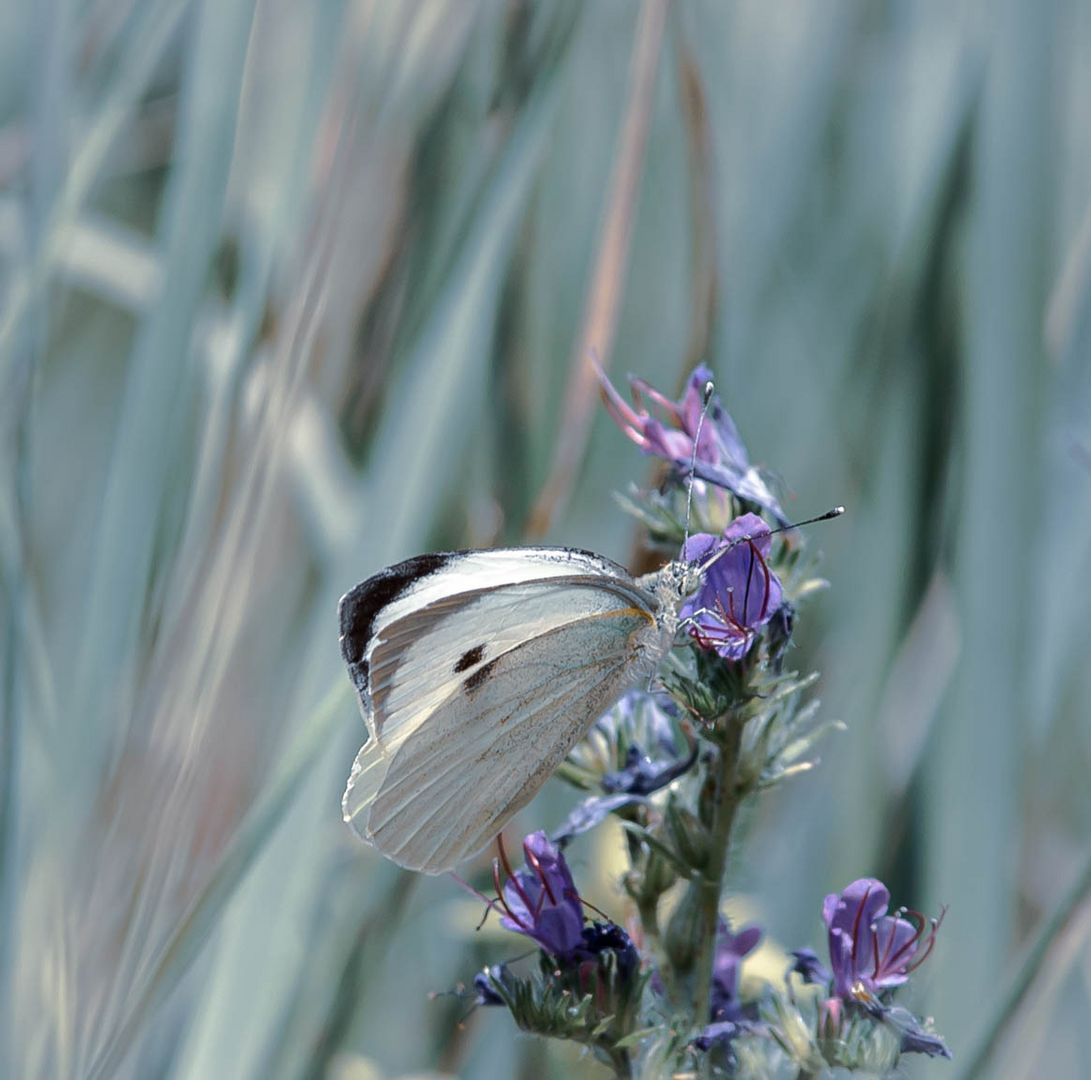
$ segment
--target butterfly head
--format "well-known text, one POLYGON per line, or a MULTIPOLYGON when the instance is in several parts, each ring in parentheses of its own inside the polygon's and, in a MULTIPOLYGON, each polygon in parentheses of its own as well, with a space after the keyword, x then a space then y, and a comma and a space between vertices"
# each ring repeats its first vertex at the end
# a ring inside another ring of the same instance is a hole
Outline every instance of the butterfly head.
POLYGON ((703 564, 688 561, 683 558, 669 563, 658 573, 657 586, 663 600, 669 600, 675 607, 685 598, 695 592, 701 585, 704 569, 703 564))

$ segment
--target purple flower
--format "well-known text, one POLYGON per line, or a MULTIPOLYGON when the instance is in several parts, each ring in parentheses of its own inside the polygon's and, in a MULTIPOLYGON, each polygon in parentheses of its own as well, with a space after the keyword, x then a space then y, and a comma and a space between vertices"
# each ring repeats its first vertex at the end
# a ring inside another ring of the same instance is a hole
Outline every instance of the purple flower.
POLYGON ((721 538, 706 534, 696 534, 685 543, 682 556, 688 561, 706 565, 700 590, 683 605, 679 615, 701 647, 714 650, 724 659, 737 660, 746 655, 758 633, 773 617, 783 602, 782 585, 767 563, 771 542, 770 527, 756 514, 744 514, 730 523, 721 538))
POLYGON ((645 452, 669 461, 687 475, 692 464, 697 477, 730 491, 740 498, 770 512, 783 524, 787 522, 779 503, 758 471, 750 464, 747 452, 733 421, 716 396, 711 400, 704 422, 700 422, 706 388, 712 379, 712 372, 702 364, 691 374, 682 398, 675 403, 641 379, 629 377, 633 406, 625 401, 602 371, 598 372, 603 400, 608 412, 624 433, 645 452))
POLYGON ((664 756, 678 756, 679 743, 678 724, 680 709, 670 695, 660 691, 632 690, 625 693, 614 706, 595 722, 594 729, 613 747, 624 740, 650 746, 664 756))
POLYGON ((705 1026, 700 1033, 693 1041, 693 1045, 700 1051, 707 1051, 720 1042, 729 1047, 731 1042, 739 1035, 751 1030, 752 1026, 750 1021, 737 1022, 733 1021, 719 1021, 705 1026))
POLYGON ((582 943, 577 955, 585 965, 588 960, 593 960, 610 951, 615 954, 619 979, 625 984, 631 984, 639 973, 640 967, 640 956, 625 930, 614 923, 596 921, 584 927, 582 943))
POLYGON ((918 912, 901 909, 893 915, 888 915, 889 890, 876 879, 865 878, 853 882, 840 894, 828 894, 823 905, 823 919, 827 927, 834 993, 847 1002, 868 1003, 880 992, 903 985, 912 971, 922 964, 933 948, 940 920, 928 920, 918 912))
POLYGON ((625 806, 646 802, 644 796, 624 793, 605 796, 591 796, 579 803, 569 814, 561 825, 551 835, 552 842, 562 848, 575 837, 597 826, 613 812, 625 806))
POLYGON ((751 925, 734 934, 725 920, 720 922, 717 935, 710 992, 710 1022, 694 1040, 695 1048, 705 1052, 718 1044, 730 1054, 732 1041, 739 1035, 756 1029, 758 1016, 756 1004, 742 1005, 738 995, 739 970, 742 959, 755 949, 763 933, 759 927, 751 925))
POLYGON ((499 897, 496 902, 504 911, 500 921, 505 928, 529 937, 562 968, 586 974, 603 953, 616 953, 619 975, 629 980, 639 971, 639 955, 624 930, 610 921, 585 924, 582 903, 563 855, 541 830, 526 836, 523 845, 527 869, 512 871, 502 845, 500 859, 494 860, 494 879, 499 897), (501 862, 508 880, 500 885, 501 862))
POLYGON ((560 959, 571 956, 582 942, 584 922, 582 904, 563 856, 541 830, 526 837, 523 846, 527 868, 513 872, 501 847, 501 855, 508 880, 500 885, 500 860, 494 861, 494 879, 504 913, 500 921, 505 928, 532 938, 542 949, 560 959))
POLYGON ((691 768, 698 756, 698 747, 695 740, 689 753, 682 757, 674 757, 664 760, 654 761, 636 744, 629 745, 624 768, 604 775, 600 784, 607 793, 623 793, 646 796, 664 788, 691 768))
POLYGON ((831 972, 823 965, 814 951, 808 948, 793 950, 790 955, 794 957, 795 961, 789 971, 800 975, 804 983, 828 986, 832 978, 831 972))
POLYGON ((714 1023, 724 1021, 737 1021, 743 1018, 743 1007, 739 1004, 738 991, 739 971, 742 959, 756 948, 762 935, 762 930, 756 926, 745 927, 736 934, 732 932, 728 924, 722 920, 718 929, 713 963, 712 982, 710 992, 710 1018, 714 1023))
POLYGON ((496 964, 487 967, 475 975, 473 982, 475 992, 474 1003, 479 1006, 500 1006, 506 1004, 505 1000, 496 989, 496 985, 505 986, 508 975, 506 964, 496 964))
POLYGON ((901 1035, 900 1049, 902 1053, 922 1053, 932 1057, 940 1056, 951 1060, 952 1055, 944 1040, 934 1032, 925 1028, 908 1010, 897 1006, 882 1007, 881 1020, 901 1035))

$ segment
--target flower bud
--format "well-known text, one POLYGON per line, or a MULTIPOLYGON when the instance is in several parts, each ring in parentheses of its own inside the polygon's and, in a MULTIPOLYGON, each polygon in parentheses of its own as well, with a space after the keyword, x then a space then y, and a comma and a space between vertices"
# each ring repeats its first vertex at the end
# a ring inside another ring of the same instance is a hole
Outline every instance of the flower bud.
POLYGON ((652 849, 646 862, 641 884, 640 898, 647 902, 654 902, 676 882, 678 877, 676 870, 669 860, 656 851, 652 849))
POLYGON ((677 974, 687 974, 695 963, 701 916, 700 889, 696 884, 691 884, 684 893, 669 920, 666 930, 664 943, 668 957, 677 974))
POLYGON ((708 863, 710 848, 710 842, 707 830, 695 814, 672 798, 667 804, 666 819, 669 831, 676 851, 686 865, 696 870, 702 870, 708 863))

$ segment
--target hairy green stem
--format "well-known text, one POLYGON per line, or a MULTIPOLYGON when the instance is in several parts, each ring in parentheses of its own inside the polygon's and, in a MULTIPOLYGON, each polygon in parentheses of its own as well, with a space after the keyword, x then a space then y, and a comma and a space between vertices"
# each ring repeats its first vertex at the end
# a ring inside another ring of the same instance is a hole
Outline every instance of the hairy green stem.
POLYGON ((606 1052, 615 1075, 620 1080, 631 1080, 632 1075, 632 1060, 628 1050, 611 1047, 606 1052))
POLYGON ((646 949, 651 956, 654 967, 663 983, 665 997, 672 1007, 678 1007, 678 992, 673 967, 668 961, 664 952, 658 918, 658 899, 647 902, 637 901, 637 908, 646 949))
POLYGON ((694 883, 699 889, 699 943, 694 974, 694 1022, 699 1026, 709 1021, 710 993, 721 898, 732 829, 739 801, 736 786, 736 772, 743 725, 735 716, 729 715, 717 762, 717 783, 711 832, 712 844, 709 863, 700 883, 694 883))

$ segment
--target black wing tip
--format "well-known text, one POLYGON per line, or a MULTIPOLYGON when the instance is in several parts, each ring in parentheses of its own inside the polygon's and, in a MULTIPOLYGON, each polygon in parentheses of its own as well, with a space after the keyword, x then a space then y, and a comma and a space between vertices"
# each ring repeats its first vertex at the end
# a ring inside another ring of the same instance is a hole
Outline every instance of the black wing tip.
MULTIPOLYGON (((384 608, 395 601, 416 582, 442 569, 455 559, 470 552, 459 551, 417 555, 379 571, 343 595, 339 603, 339 616, 342 655, 349 666, 362 665, 378 616, 384 608)), ((583 557, 617 571, 627 579, 629 571, 605 557, 589 550, 572 547, 539 547, 526 550, 552 554, 557 558, 583 557)), ((495 549, 516 552, 524 549, 495 549)))
POLYGON ((339 604, 339 616, 342 655, 349 665, 361 665, 377 618, 381 611, 400 596, 415 582, 437 571, 447 564, 451 557, 451 553, 433 553, 416 556, 384 569, 357 585, 341 597, 339 604))

